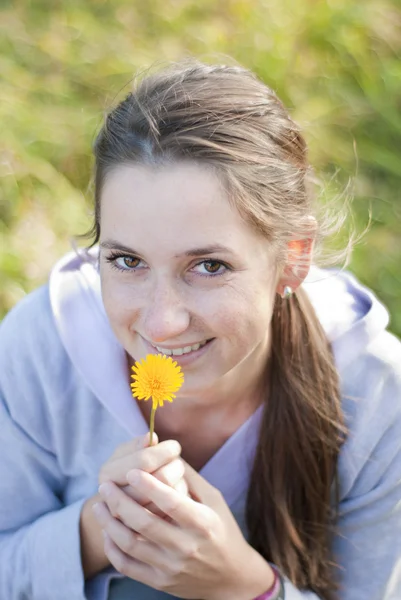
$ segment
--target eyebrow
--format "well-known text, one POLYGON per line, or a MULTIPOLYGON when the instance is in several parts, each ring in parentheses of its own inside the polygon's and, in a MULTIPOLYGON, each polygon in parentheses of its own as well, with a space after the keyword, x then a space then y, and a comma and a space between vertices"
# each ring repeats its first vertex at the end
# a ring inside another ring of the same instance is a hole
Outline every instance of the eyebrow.
MULTIPOLYGON (((182 256, 189 256, 187 257, 196 256, 201 256, 214 254, 219 253, 228 253, 232 254, 232 250, 228 247, 221 245, 217 244, 215 245, 208 245, 208 246, 190 249, 184 252, 182 256)), ((129 254, 136 255, 141 255, 141 253, 132 248, 124 245, 114 240, 107 240, 100 243, 100 247, 104 249, 113 250, 118 250, 129 254)), ((180 255, 176 255, 177 258, 180 255)))

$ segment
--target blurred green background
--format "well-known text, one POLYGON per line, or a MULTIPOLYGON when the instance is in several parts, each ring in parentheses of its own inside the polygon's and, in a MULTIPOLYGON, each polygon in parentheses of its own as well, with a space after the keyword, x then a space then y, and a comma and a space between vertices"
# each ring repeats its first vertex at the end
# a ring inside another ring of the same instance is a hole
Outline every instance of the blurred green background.
POLYGON ((288 0, 158 0, 70 1, 44 0, 3 2, 0 11, 0 119, 1 123, 0 198, 0 317, 28 291, 45 281, 53 262, 69 248, 71 236, 85 232, 91 223, 91 145, 107 108, 127 93, 133 74, 159 60, 174 60, 191 54, 208 61, 222 61, 224 53, 250 68, 275 89, 302 126, 310 146, 310 159, 317 172, 331 176, 338 170, 337 178, 342 186, 353 177, 353 207, 357 229, 362 232, 372 212, 372 226, 354 252, 350 268, 386 303, 391 313, 391 329, 401 336, 401 3, 387 0, 344 0, 288 0))

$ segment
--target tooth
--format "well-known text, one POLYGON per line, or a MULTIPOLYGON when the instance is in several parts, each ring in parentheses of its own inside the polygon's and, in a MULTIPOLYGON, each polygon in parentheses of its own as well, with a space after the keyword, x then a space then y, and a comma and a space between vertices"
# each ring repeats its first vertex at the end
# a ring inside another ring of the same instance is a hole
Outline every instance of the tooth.
POLYGON ((168 349, 156 347, 156 348, 159 352, 169 356, 172 355, 172 351, 168 349))
POLYGON ((195 351, 204 346, 207 342, 207 340, 203 342, 195 344, 192 346, 188 346, 171 350, 171 349, 164 348, 156 346, 154 347, 158 350, 157 351, 166 355, 169 356, 173 355, 174 356, 179 356, 195 351))

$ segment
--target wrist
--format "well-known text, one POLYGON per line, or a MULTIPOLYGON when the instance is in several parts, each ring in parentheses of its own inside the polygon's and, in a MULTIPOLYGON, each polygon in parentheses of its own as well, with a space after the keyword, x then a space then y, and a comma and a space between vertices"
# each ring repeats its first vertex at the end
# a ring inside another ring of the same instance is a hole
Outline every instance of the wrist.
POLYGON ((238 574, 238 577, 231 581, 231 590, 226 589, 223 596, 221 596, 221 600, 249 600, 256 599, 268 590, 272 588, 276 580, 276 575, 273 569, 269 564, 256 550, 249 546, 249 556, 246 556, 242 562, 245 570, 238 574))
POLYGON ((270 565, 258 552, 254 551, 255 555, 251 571, 250 569, 248 574, 251 580, 247 589, 247 596, 248 600, 254 599, 257 600, 268 590, 272 589, 276 582, 277 578, 277 574, 270 565))
POLYGON ((271 565, 275 578, 272 586, 263 593, 252 600, 285 600, 285 595, 284 582, 280 572, 277 567, 271 565))

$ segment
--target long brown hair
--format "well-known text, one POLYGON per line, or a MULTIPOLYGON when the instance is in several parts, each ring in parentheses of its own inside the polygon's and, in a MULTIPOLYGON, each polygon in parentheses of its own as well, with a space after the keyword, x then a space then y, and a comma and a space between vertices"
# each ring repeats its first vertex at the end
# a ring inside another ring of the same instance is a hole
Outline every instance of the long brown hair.
MULTIPOLYGON (((100 234, 100 193, 110 171, 123 164, 141 163, 150 165, 189 160, 212 167, 224 183, 228 197, 246 219, 277 248, 277 259, 282 267, 288 260, 288 241, 307 237, 305 225, 314 208, 307 183, 310 170, 305 142, 298 128, 274 92, 248 71, 238 66, 209 66, 196 61, 186 61, 146 76, 121 103, 108 113, 94 146, 95 164, 95 216, 93 232, 96 244, 100 234)), ((332 569, 331 542, 337 507, 335 499, 337 459, 344 436, 339 380, 329 343, 305 292, 300 288, 287 300, 277 295, 272 320, 272 353, 267 366, 269 386, 248 494, 246 516, 251 544, 268 560, 275 563, 296 586, 314 591, 327 600, 334 597, 335 584, 332 569)))

